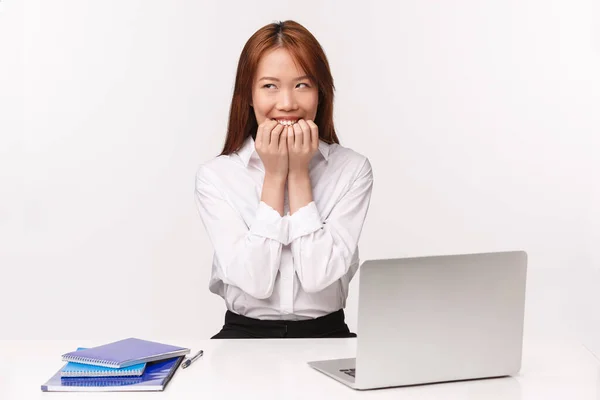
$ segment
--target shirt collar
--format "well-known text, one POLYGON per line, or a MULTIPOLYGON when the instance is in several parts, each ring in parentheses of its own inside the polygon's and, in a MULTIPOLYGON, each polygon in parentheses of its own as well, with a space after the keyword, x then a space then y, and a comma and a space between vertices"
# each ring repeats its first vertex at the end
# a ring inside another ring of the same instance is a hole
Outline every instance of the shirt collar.
MULTIPOLYGON (((245 167, 247 167, 253 154, 257 154, 255 155, 258 156, 255 149, 255 142, 252 136, 249 136, 244 142, 241 148, 236 152, 241 159, 245 167)), ((319 139, 319 150, 322 155, 326 161, 328 161, 330 145, 319 139)))

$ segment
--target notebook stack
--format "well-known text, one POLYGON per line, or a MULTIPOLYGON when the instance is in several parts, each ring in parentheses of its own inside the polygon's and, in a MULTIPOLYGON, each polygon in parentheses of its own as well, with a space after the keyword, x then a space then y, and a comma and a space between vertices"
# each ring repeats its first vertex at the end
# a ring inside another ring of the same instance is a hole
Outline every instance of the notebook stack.
POLYGON ((191 349, 134 338, 129 338, 122 340, 91 348, 78 348, 74 351, 62 355, 62 360, 67 363, 48 380, 41 388, 43 392, 74 391, 163 391, 186 354, 189 354, 191 349))

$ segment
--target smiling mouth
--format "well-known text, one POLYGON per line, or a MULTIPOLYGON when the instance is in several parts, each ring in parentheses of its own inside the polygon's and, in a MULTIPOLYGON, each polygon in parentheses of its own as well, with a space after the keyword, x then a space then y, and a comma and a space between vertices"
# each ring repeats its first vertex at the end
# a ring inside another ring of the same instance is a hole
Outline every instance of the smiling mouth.
POLYGON ((289 126, 293 125, 299 121, 296 119, 292 120, 278 119, 279 120, 275 120, 280 124, 285 126, 289 126))

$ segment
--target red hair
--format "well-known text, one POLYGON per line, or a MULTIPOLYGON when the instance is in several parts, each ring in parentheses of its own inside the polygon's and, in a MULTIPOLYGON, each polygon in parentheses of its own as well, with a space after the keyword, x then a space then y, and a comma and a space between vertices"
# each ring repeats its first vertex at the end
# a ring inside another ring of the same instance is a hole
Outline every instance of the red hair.
POLYGON ((340 142, 334 130, 333 117, 334 83, 326 56, 321 46, 314 36, 305 27, 294 21, 288 20, 283 22, 269 24, 256 31, 245 44, 239 59, 229 117, 226 140, 221 155, 228 155, 240 149, 247 138, 256 134, 258 126, 254 112, 251 106, 253 79, 257 69, 260 59, 264 53, 279 48, 286 49, 295 61, 317 85, 319 94, 315 123, 319 128, 319 138, 329 144, 340 142))

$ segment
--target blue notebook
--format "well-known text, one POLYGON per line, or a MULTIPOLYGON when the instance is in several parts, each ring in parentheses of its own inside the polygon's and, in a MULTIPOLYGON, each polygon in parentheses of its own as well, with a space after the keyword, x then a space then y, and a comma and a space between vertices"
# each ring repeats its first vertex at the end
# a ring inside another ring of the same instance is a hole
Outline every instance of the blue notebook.
MULTIPOLYGON (((142 363, 122 368, 110 368, 80 363, 68 362, 61 371, 61 377, 80 377, 84 378, 91 377, 100 377, 109 376, 114 377, 118 376, 122 377, 127 376, 131 376, 138 377, 142 375, 146 367, 146 363, 142 363)), ((79 348, 76 350, 84 350, 87 348, 79 348)))
POLYGON ((148 363, 142 376, 138 377, 117 377, 67 378, 61 377, 61 369, 44 384, 40 386, 43 392, 89 392, 93 391, 100 392, 143 391, 163 391, 167 386, 184 357, 179 357, 148 363))
POLYGON ((190 353, 190 349, 171 345, 165 344, 134 338, 130 338, 83 350, 79 350, 63 354, 62 361, 87 364, 111 368, 122 368, 145 362, 149 362, 182 356, 190 353))

